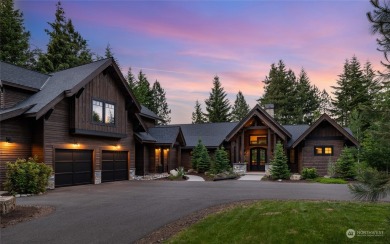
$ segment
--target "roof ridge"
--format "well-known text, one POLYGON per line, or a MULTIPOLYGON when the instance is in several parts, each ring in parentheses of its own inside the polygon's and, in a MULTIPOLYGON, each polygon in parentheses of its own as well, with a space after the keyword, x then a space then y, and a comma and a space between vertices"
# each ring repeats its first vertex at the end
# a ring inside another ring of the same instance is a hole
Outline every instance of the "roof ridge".
POLYGON ((81 64, 76 66, 61 70, 47 74, 47 75, 51 75, 52 76, 57 73, 70 70, 76 68, 87 65, 89 65, 99 62, 103 61, 106 62, 107 60, 112 59, 111 56, 110 58, 106 58, 98 60, 93 61, 89 63, 81 64))
POLYGON ((50 74, 46 74, 35 70, 20 66, 17 65, 6 61, 0 60, 0 62, 14 66, 18 68, 20 68, 36 73, 47 76, 49 76, 50 78, 50 74))

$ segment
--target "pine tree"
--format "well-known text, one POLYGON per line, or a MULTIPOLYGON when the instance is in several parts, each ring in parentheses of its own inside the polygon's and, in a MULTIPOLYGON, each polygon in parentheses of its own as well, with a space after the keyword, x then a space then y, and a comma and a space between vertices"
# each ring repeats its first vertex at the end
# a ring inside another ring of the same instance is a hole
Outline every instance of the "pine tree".
POLYGON ((291 70, 286 70, 285 65, 281 59, 276 67, 276 64, 272 64, 268 75, 263 82, 265 84, 264 89, 264 93, 262 97, 257 100, 261 106, 265 106, 267 104, 274 104, 275 110, 275 114, 274 116, 277 121, 282 124, 293 124, 297 121, 296 86, 296 78, 294 72, 291 70))
POLYGON ((315 111, 317 111, 320 105, 320 101, 319 92, 318 88, 314 85, 311 85, 307 74, 303 68, 302 68, 301 72, 297 79, 296 87, 296 91, 295 102, 297 104, 296 108, 297 112, 296 111, 297 116, 293 124, 310 124, 314 121, 315 117, 315 111))
POLYGON ((137 81, 135 76, 133 75, 131 67, 129 67, 127 75, 127 81, 130 88, 132 91, 135 88, 137 81))
POLYGON ((276 144, 276 148, 274 153, 274 157, 271 161, 271 167, 272 165, 270 172, 272 178, 275 179, 288 179, 290 176, 290 171, 287 164, 287 158, 285 154, 283 149, 283 145, 279 142, 276 144))
POLYGON ((240 90, 236 96, 236 99, 233 106, 231 116, 232 121, 239 121, 243 119, 249 112, 250 110, 249 106, 244 97, 244 96, 240 90))
POLYGON ((209 98, 205 100, 208 122, 214 123, 215 122, 229 122, 230 120, 230 106, 229 101, 226 97, 227 95, 220 83, 219 78, 218 76, 215 76, 213 82, 213 87, 211 92, 209 98))
POLYGON ((153 103, 153 96, 149 81, 148 81, 146 76, 141 69, 138 75, 138 80, 135 84, 134 89, 133 87, 133 92, 136 98, 139 103, 145 106, 149 109, 152 109, 153 103))
POLYGON ((198 167, 198 163, 200 162, 202 146, 202 142, 201 139, 199 139, 197 145, 193 148, 192 153, 191 161, 192 169, 195 169, 195 171, 198 167))
POLYGON ((111 47, 109 43, 108 43, 105 49, 105 56, 106 58, 110 58, 114 56, 114 54, 111 47))
POLYGON ((320 94, 320 98, 319 113, 321 114, 325 114, 323 113, 330 115, 331 113, 331 106, 332 106, 331 102, 331 98, 325 89, 323 89, 323 90, 320 94))
POLYGON ((152 103, 150 109, 159 117, 164 121, 158 121, 159 124, 169 124, 171 120, 170 115, 171 111, 168 106, 168 103, 167 103, 165 90, 161 87, 160 83, 156 80, 154 84, 153 85, 151 93, 152 93, 152 103))
POLYGON ((49 24, 52 30, 45 29, 45 32, 49 35, 50 39, 47 48, 47 52, 39 56, 37 67, 39 71, 49 73, 61 70, 92 62, 92 55, 88 47, 87 42, 75 29, 71 20, 65 17, 65 12, 60 2, 59 1, 56 5, 55 21, 49 24))
POLYGON ((195 106, 195 110, 192 114, 192 124, 199 124, 206 123, 206 119, 202 111, 201 105, 197 99, 195 106))
POLYGON ((348 179, 352 179, 356 176, 355 167, 356 160, 354 155, 352 149, 345 147, 341 153, 339 157, 336 162, 335 167, 336 176, 342 178, 348 179))
POLYGON ((202 173, 206 171, 210 168, 210 158, 207 149, 203 144, 201 139, 199 139, 198 142, 197 146, 193 149, 192 153, 192 157, 191 161, 192 165, 192 168, 197 170, 200 173, 202 173))
POLYGON ((0 3, 0 60, 15 64, 16 65, 31 68, 31 65, 34 60, 33 51, 30 51, 29 38, 30 40, 30 32, 25 30, 24 24, 23 13, 18 10, 14 9, 14 0, 2 0, 0 3))
POLYGON ((215 152, 215 161, 213 165, 212 166, 212 171, 216 174, 220 173, 229 169, 229 161, 228 154, 224 148, 225 147, 219 147, 215 152))

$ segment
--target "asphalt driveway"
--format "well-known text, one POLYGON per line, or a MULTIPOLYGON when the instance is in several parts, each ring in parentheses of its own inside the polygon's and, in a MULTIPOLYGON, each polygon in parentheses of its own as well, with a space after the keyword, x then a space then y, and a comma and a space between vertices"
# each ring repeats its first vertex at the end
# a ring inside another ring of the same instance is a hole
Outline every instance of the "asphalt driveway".
POLYGON ((131 243, 166 224, 187 215, 192 212, 215 205, 241 200, 254 199, 276 199, 353 200, 346 185, 337 185, 244 181, 196 182, 144 181, 124 181, 119 182, 61 188, 51 191, 44 195, 40 196, 17 198, 17 204, 52 205, 57 210, 51 215, 0 230, 0 243, 37 243, 41 244, 48 243, 131 243))

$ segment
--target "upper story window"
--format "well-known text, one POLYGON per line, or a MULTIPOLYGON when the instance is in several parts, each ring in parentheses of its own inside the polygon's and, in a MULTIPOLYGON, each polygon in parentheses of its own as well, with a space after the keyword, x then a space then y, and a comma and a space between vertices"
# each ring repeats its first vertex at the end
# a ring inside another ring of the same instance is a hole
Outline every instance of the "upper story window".
POLYGON ((266 145, 267 143, 267 136, 265 135, 260 135, 252 136, 251 134, 250 139, 250 145, 266 145))
POLYGON ((92 120, 93 122, 109 124, 115 124, 115 105, 110 103, 94 100, 92 100, 92 106, 93 104, 92 113, 92 120))
POLYGON ((314 149, 314 155, 319 156, 333 156, 333 146, 315 146, 314 149))

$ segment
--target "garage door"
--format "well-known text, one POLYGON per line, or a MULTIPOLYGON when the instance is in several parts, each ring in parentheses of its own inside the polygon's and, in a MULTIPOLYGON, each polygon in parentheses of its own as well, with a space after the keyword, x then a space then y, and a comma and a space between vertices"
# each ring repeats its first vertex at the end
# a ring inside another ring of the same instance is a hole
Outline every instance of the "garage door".
POLYGON ((124 180, 128 180, 128 152, 122 151, 103 151, 102 154, 102 182, 107 182, 124 180))
POLYGON ((71 150, 55 149, 55 186, 58 187, 75 185, 90 184, 92 183, 92 151, 88 150, 71 150))

